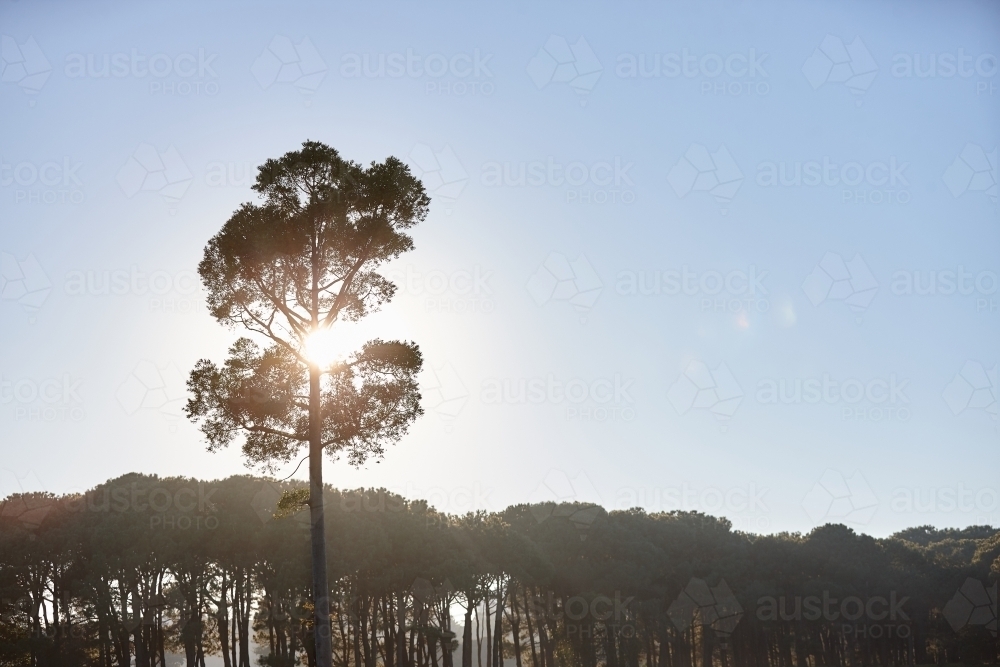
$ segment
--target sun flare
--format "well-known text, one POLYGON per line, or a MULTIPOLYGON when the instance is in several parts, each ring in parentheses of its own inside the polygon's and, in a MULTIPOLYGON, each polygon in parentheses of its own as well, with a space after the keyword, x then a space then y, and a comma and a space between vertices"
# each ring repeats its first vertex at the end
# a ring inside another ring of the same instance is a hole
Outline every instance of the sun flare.
POLYGON ((304 354, 311 361, 322 367, 328 367, 342 360, 346 356, 343 341, 328 328, 315 331, 306 338, 304 345, 304 354))

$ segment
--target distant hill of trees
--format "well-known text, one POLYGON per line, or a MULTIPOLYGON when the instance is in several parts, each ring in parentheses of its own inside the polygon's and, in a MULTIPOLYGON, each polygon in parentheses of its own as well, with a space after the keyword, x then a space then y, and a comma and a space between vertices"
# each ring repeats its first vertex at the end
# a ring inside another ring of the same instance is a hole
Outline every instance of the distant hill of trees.
MULTIPOLYGON (((500 512, 450 516, 383 490, 342 491, 328 488, 326 502, 334 664, 347 667, 789 667, 998 663, 996 582, 1000 576, 1000 531, 988 526, 941 530, 922 525, 879 540, 839 525, 825 525, 805 534, 757 535, 733 531, 729 521, 695 512, 646 513, 638 509, 610 512, 586 503, 517 505, 500 512)), ((79 495, 17 494, 4 499, 0 511, 0 665, 159 666, 170 651, 184 655, 188 666, 204 665, 206 655, 222 656, 227 667, 250 667, 260 649, 262 666, 314 663, 307 492, 303 484, 241 475, 216 482, 129 474, 79 495)))

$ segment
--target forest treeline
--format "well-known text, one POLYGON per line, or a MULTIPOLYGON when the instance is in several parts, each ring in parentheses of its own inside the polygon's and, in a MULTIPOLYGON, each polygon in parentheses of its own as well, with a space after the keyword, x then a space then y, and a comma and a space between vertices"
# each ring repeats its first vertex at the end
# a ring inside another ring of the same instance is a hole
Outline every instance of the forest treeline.
MULTIPOLYGON (((754 535, 733 530, 729 521, 695 512, 612 511, 581 503, 516 505, 499 512, 452 516, 383 490, 340 491, 329 487, 326 496, 333 664, 345 667, 789 667, 998 663, 996 582, 1000 574, 1000 531, 987 526, 942 530, 919 526, 879 540, 832 523, 803 534, 754 535)), ((171 653, 184 656, 183 664, 203 667, 207 656, 220 656, 227 667, 308 665, 314 662, 307 490, 302 483, 243 476, 212 482, 129 474, 77 495, 14 494, 0 505, 0 665, 160 666, 171 653)))

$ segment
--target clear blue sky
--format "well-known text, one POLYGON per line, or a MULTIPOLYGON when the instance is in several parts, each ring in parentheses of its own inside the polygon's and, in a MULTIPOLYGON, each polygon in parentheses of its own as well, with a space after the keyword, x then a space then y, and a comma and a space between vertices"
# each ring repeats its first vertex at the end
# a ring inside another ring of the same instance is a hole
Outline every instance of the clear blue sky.
POLYGON ((834 520, 880 536, 911 525, 1000 524, 997 364, 1000 359, 1000 217, 997 206, 1000 8, 988 2, 602 4, 588 3, 353 3, 283 6, 241 3, 56 3, 0 2, 2 61, 0 148, 0 491, 83 489, 127 471, 210 478, 245 472, 237 450, 209 455, 194 427, 179 416, 184 378, 199 357, 220 358, 234 337, 207 315, 194 272, 206 242, 250 192, 255 166, 314 138, 363 163, 395 154, 410 163, 432 193, 431 215, 415 232, 417 250, 386 269, 402 288, 393 304, 358 330, 344 332, 345 345, 374 335, 410 338, 425 350, 425 416, 382 462, 362 470, 328 464, 326 479, 337 486, 384 486, 455 512, 548 498, 595 500, 610 508, 691 509, 728 516, 738 528, 758 531, 803 530, 834 520))

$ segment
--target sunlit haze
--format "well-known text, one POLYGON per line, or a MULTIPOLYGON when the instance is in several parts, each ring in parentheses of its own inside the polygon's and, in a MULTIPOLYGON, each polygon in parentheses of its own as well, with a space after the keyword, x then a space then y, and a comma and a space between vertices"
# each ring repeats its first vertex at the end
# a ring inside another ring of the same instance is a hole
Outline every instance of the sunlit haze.
MULTIPOLYGON (((206 244, 243 202, 261 202, 251 188, 259 165, 314 139, 363 165, 395 155, 421 180, 430 198, 429 216, 410 231, 416 248, 379 270, 398 287, 392 302, 357 324, 340 322, 308 344, 310 357, 326 362, 350 354, 371 338, 415 342, 424 356, 420 382, 424 413, 382 459, 355 469, 345 459, 325 465, 325 481, 339 488, 382 487, 456 514, 542 500, 582 500, 612 509, 691 510, 728 518, 736 529, 756 532, 805 531, 832 521, 878 537, 918 524, 951 527, 1000 523, 997 363, 1000 359, 1000 218, 997 207, 999 6, 983 2, 602 4, 594 3, 58 3, 0 2, 4 63, 0 152, 1 252, 0 441, 3 496, 19 490, 80 491, 127 472, 217 479, 248 472, 238 442, 216 454, 184 414, 187 376, 200 358, 220 363, 242 331, 221 326, 208 312, 197 268, 206 244)), ((290 475, 301 455, 275 473, 290 475)))

